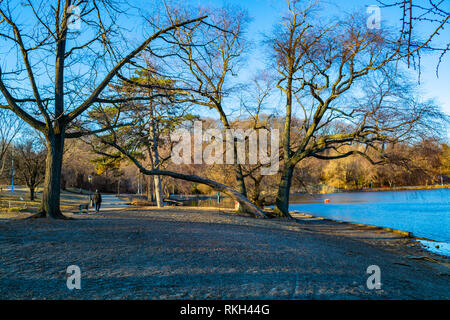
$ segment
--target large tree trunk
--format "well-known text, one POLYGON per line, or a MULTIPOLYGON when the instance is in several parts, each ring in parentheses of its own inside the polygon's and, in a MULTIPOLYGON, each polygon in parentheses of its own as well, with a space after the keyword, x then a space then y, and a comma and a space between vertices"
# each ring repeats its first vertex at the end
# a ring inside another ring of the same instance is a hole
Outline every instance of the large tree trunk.
POLYGON ((60 207, 60 195, 61 173, 63 157, 64 141, 64 133, 60 134, 53 134, 47 137, 47 149, 46 168, 44 184, 40 212, 39 216, 55 219, 67 219, 61 212, 60 207))
POLYGON ((283 170, 281 180, 279 186, 278 192, 274 209, 275 215, 282 217, 291 217, 289 213, 289 197, 292 178, 294 167, 290 166, 285 166, 283 170))
MULTIPOLYGON (((244 178, 242 172, 242 167, 240 164, 236 164, 235 172, 236 172, 237 187, 237 191, 241 194, 246 198, 247 198, 247 192, 244 178)), ((245 203, 240 203, 240 205, 238 211, 241 212, 245 212, 246 210, 246 208, 245 203)))
POLYGON ((258 206, 258 207, 263 209, 264 208, 263 199, 260 199, 261 195, 261 184, 263 176, 260 176, 256 178, 252 178, 254 185, 253 190, 254 190, 249 199, 258 206))
POLYGON ((289 203, 289 196, 294 166, 289 162, 291 157, 291 137, 290 133, 291 129, 292 105, 292 61, 290 61, 290 68, 289 66, 290 73, 288 79, 287 93, 286 102, 286 113, 284 125, 283 139, 284 159, 284 165, 280 182, 278 192, 274 209, 274 213, 278 216, 283 217, 290 217, 289 210, 288 211, 289 203))
POLYGON ((244 197, 247 197, 247 192, 244 177, 242 171, 242 167, 240 164, 236 164, 235 170, 236 174, 237 186, 237 191, 241 193, 244 197))

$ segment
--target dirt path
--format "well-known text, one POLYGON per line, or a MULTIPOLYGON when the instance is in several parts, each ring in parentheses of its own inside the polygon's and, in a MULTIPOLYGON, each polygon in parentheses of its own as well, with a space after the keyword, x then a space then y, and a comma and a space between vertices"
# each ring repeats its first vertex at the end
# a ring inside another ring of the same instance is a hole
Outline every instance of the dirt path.
POLYGON ((450 299, 450 273, 448 258, 436 256, 421 249, 416 242, 393 233, 327 221, 304 218, 299 221, 261 220, 238 216, 223 211, 186 208, 148 210, 143 208, 123 211, 103 211, 101 216, 79 216, 74 221, 58 221, 36 220, 0 222, 0 299, 235 299, 450 299), (66 267, 77 264, 81 270, 81 290, 68 290, 66 286, 66 267), (366 285, 367 277, 366 270, 369 265, 379 265, 382 285, 381 290, 369 290, 366 285))

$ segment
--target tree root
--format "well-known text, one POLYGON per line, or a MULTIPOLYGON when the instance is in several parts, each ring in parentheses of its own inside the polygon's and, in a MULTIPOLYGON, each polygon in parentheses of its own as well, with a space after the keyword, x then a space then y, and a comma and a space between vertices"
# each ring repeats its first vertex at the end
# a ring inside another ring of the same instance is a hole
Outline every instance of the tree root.
POLYGON ((64 215, 60 212, 55 216, 48 216, 46 212, 45 211, 41 211, 28 217, 24 218, 24 220, 33 219, 39 219, 46 218, 54 220, 74 220, 74 218, 68 217, 64 215))

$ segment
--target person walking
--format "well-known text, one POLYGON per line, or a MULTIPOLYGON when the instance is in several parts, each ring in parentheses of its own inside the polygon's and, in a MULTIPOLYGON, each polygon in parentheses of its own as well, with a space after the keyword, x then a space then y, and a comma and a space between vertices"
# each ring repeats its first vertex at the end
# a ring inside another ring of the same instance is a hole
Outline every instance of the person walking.
POLYGON ((101 195, 98 190, 96 190, 93 196, 93 202, 95 206, 95 213, 96 215, 99 211, 101 206, 102 199, 101 195))

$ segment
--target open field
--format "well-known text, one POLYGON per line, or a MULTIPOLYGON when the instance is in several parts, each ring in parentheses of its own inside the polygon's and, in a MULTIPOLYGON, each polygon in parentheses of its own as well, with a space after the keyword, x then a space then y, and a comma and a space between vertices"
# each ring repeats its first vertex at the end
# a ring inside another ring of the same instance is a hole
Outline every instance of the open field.
POLYGON ((76 220, 64 221, 4 219, 0 223, 0 299, 314 299, 450 299, 450 275, 449 260, 425 251, 413 240, 395 233, 358 226, 302 217, 298 221, 280 220, 262 220, 239 216, 233 211, 219 211, 213 209, 179 207, 162 209, 140 208, 104 211, 98 216, 72 215, 76 220), (81 270, 81 290, 68 290, 66 286, 66 267, 77 264, 81 270), (368 275, 366 270, 369 265, 379 265, 382 285, 381 290, 369 290, 366 286, 368 275))

